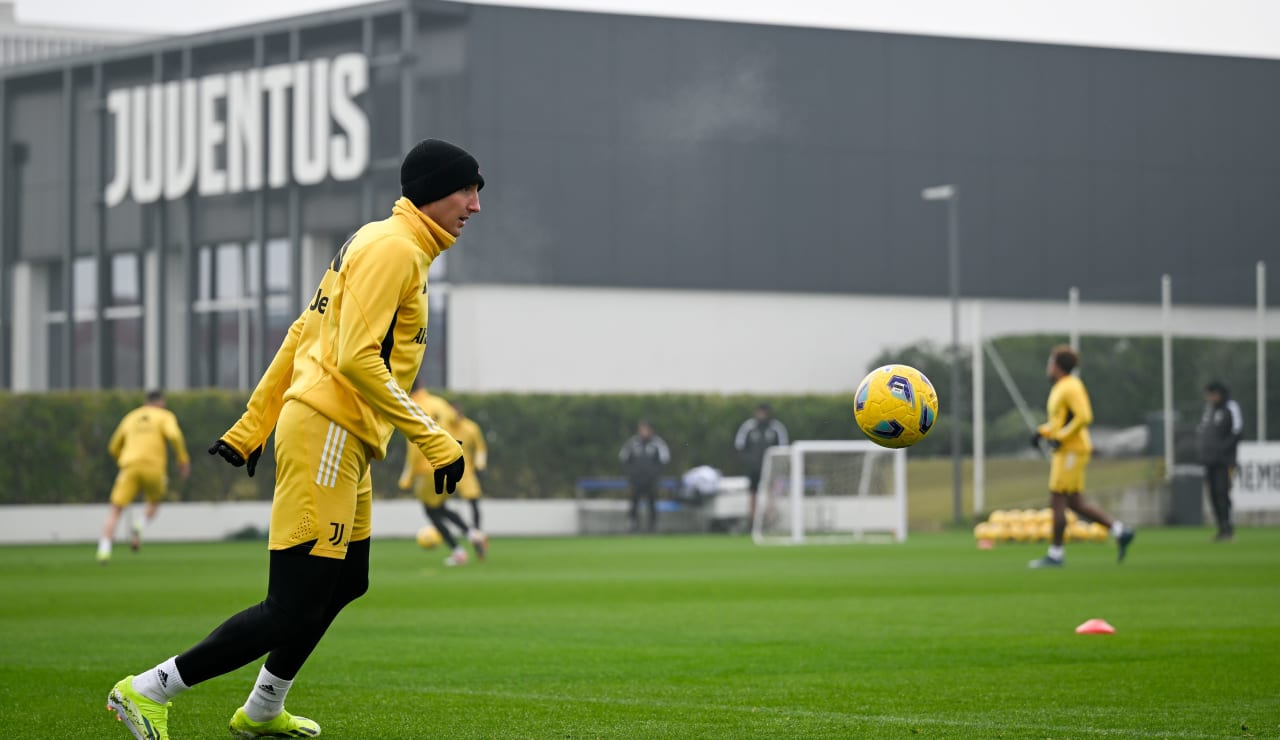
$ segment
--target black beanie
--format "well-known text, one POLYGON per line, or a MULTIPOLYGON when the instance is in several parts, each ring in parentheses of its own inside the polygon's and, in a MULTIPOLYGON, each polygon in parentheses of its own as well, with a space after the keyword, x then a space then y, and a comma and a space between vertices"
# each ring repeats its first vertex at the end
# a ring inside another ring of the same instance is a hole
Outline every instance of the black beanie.
POLYGON ((473 156, 458 146, 438 139, 427 139, 420 142, 409 151, 403 160, 400 179, 403 195, 419 206, 441 199, 458 190, 474 184, 483 189, 484 179, 479 170, 479 164, 473 156))

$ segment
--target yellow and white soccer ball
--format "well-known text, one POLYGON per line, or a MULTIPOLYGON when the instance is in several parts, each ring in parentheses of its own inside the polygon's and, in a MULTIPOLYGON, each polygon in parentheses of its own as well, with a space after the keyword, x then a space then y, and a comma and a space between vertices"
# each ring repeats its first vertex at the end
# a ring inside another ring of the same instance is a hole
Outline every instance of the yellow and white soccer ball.
POLYGON ((433 526, 429 525, 424 525, 418 532, 416 538, 417 544, 424 549, 430 549, 434 548, 440 544, 442 539, 437 529, 433 526))
POLYGON ((868 374, 859 384, 854 401, 855 420, 864 433, 874 442, 884 447, 899 448, 911 446, 923 439, 936 423, 939 405, 938 396, 932 384, 921 371, 906 365, 896 364, 879 367, 868 374))

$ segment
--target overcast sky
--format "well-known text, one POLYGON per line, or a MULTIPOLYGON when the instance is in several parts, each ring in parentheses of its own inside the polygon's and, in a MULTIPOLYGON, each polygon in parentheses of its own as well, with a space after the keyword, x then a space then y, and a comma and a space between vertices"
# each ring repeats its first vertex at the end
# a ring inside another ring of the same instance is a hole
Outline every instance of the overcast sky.
MULTIPOLYGON (((1280 58, 1280 0, 1030 0, 693 0, 468 0, 473 3, 543 7, 812 26, 1218 54, 1280 58)), ((348 0, 222 0, 194 3, 171 0, 16 0, 17 16, 23 23, 90 26, 175 33, 194 32, 356 4, 348 0)))

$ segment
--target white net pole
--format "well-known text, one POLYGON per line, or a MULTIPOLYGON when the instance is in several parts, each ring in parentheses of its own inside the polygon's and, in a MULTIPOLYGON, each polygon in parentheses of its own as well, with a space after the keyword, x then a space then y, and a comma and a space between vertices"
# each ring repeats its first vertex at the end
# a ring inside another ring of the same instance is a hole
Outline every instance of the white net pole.
POLYGON ((864 498, 870 494, 873 478, 873 465, 865 463, 860 467, 859 478, 859 485, 857 495, 864 498))
POLYGON ((803 450, 797 445, 792 447, 791 452, 790 484, 791 528, 791 538, 793 543, 802 544, 805 538, 804 529, 804 477, 803 450))

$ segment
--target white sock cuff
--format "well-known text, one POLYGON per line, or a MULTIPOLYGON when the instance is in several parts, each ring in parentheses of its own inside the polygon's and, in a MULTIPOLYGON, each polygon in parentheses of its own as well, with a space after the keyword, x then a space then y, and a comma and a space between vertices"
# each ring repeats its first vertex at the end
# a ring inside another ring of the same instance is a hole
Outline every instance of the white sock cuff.
POLYGON ((258 678, 243 707, 245 712, 249 719, 255 722, 262 722, 269 721, 281 713, 288 692, 292 685, 293 681, 279 678, 266 669, 265 664, 260 670, 258 678))
POLYGON ((1119 537, 1125 530, 1124 524, 1118 520, 1114 520, 1111 529, 1111 534, 1116 537, 1119 537))
POLYGON ((289 689, 292 685, 294 681, 280 678, 271 673, 264 665, 260 670, 258 678, 258 684, 269 683, 278 689, 289 689))
POLYGON ((1052 545, 1048 549, 1048 556, 1056 560, 1062 560, 1065 554, 1064 547, 1052 545))
POLYGON ((135 690, 153 700, 161 703, 165 703, 190 688, 183 680, 176 665, 175 655, 146 672, 135 676, 133 686, 135 690))

